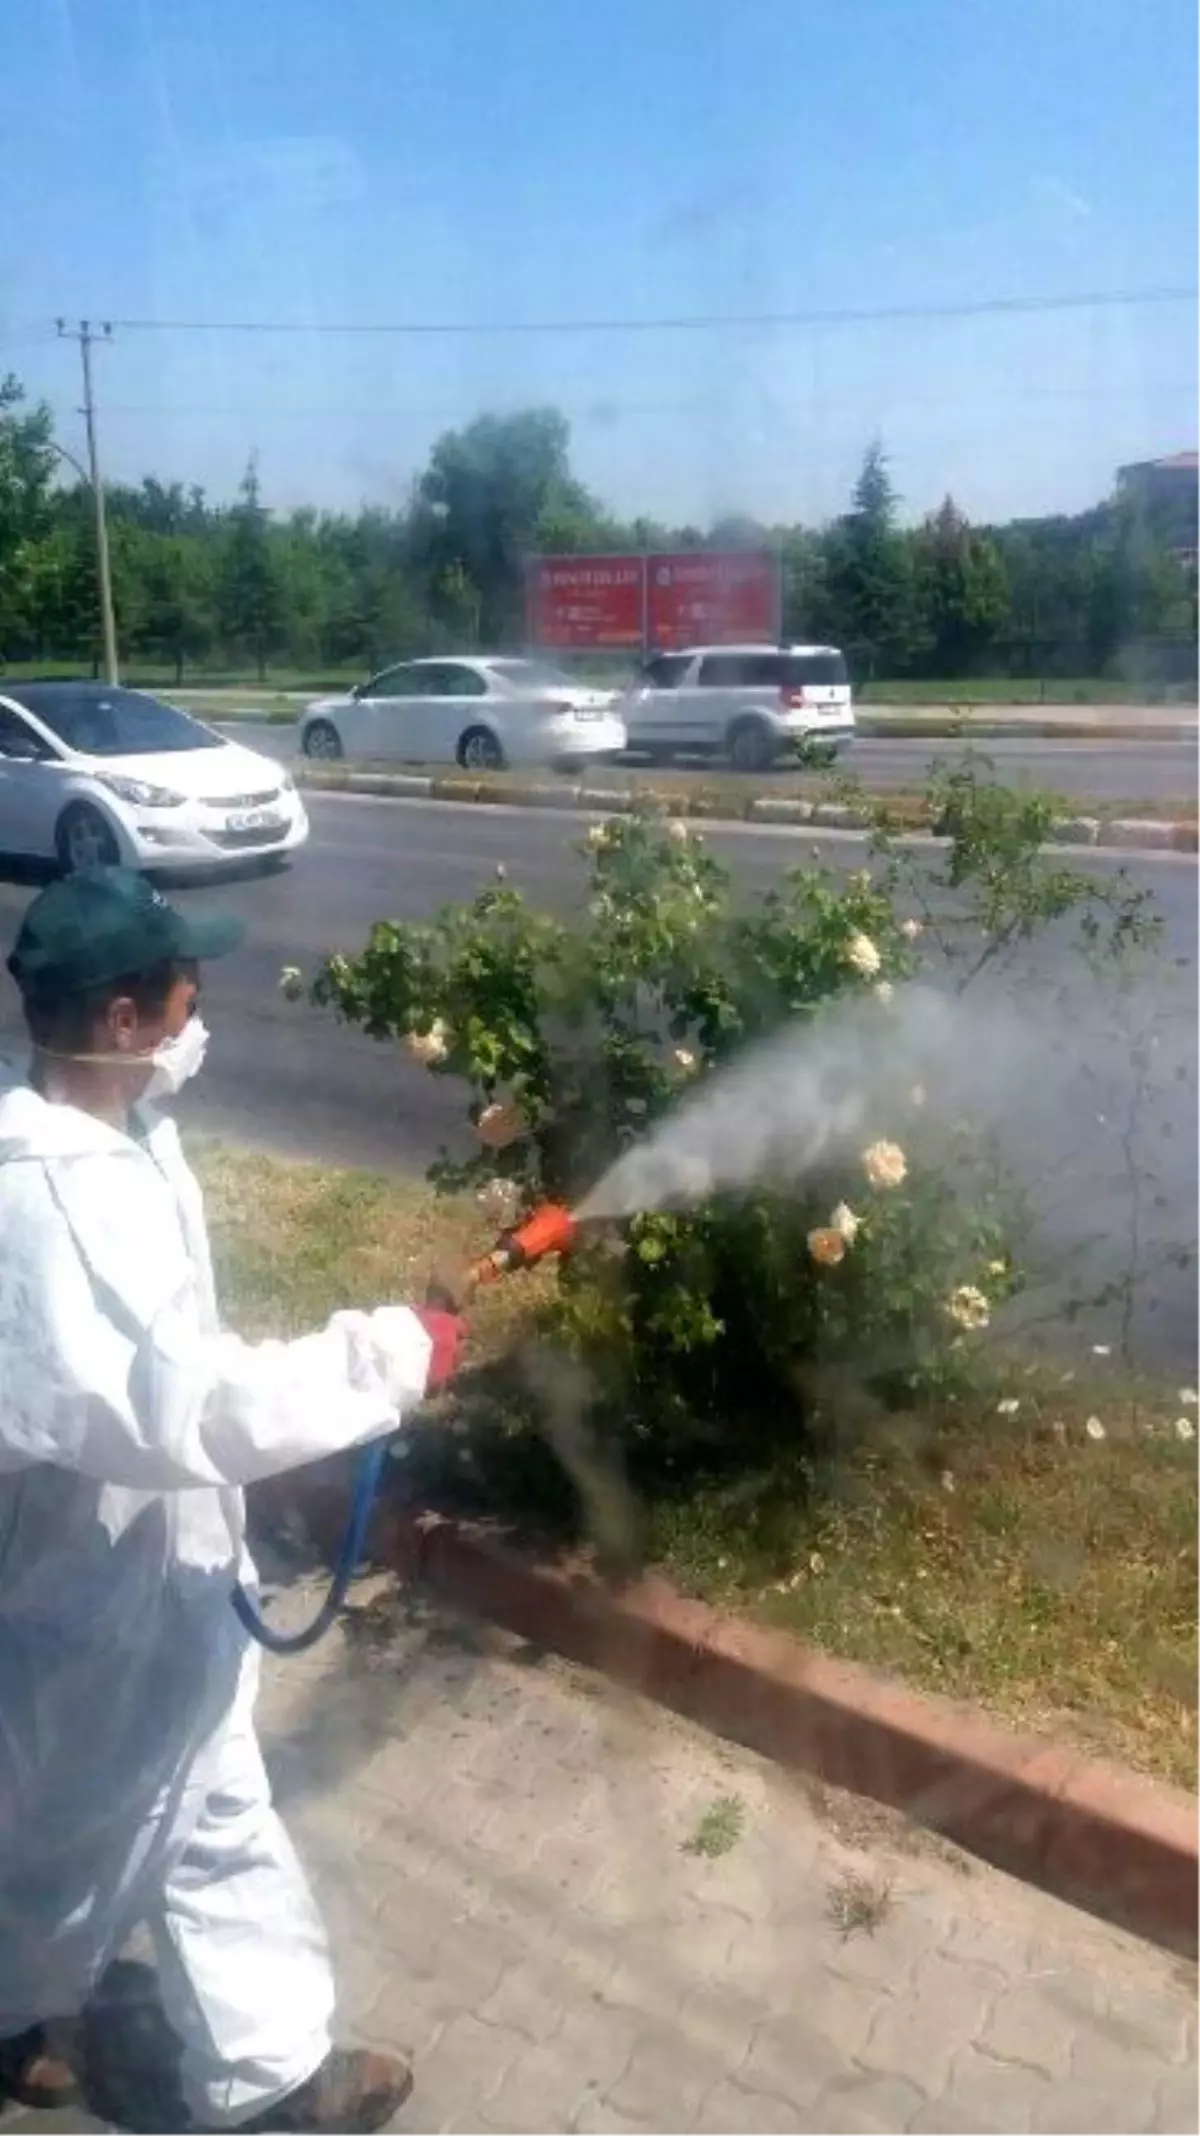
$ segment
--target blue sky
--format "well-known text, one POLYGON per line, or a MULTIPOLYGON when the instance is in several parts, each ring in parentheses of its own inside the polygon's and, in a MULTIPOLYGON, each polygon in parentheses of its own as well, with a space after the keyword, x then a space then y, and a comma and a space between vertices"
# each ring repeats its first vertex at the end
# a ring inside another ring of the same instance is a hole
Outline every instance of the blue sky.
POLYGON ((1117 462, 1195 444, 1196 323, 1191 306, 715 332, 399 338, 317 334, 322 323, 560 319, 984 302, 1196 281, 1195 10, 1191 0, 0 0, 0 104, 4 117, 6 211, 0 231, 0 359, 53 401, 64 443, 80 449, 76 350, 53 341, 54 316, 296 322, 297 333, 275 337, 121 331, 97 361, 106 459, 113 476, 155 471, 230 494, 253 448, 270 501, 338 506, 401 499, 438 431, 483 409, 555 401, 572 419, 577 469, 614 507, 703 520, 726 509, 818 521, 841 507, 867 438, 882 434, 909 514, 930 510, 949 489, 975 518, 1077 507, 1107 491, 1117 462))

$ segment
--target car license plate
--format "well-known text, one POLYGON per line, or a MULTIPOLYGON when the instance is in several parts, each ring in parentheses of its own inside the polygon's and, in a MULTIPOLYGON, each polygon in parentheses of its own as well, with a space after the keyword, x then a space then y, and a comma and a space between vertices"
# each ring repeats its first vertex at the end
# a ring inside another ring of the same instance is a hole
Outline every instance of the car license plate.
POLYGON ((283 819, 273 810, 264 808, 232 813, 227 820, 227 830, 231 832, 245 832, 253 830, 283 828, 283 819))

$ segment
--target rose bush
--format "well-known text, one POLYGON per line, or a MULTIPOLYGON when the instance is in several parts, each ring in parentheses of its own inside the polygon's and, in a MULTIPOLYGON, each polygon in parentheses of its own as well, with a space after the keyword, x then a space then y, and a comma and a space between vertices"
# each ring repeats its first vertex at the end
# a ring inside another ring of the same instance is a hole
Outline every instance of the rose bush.
MULTIPOLYGON (((889 996, 930 958, 962 957, 967 976, 1044 923, 1074 913, 1093 952, 1103 933, 1121 943, 1140 927, 1135 895, 1042 861, 1043 812, 960 773, 940 793, 950 843, 937 863, 914 858, 878 824, 869 867, 844 875, 814 857, 753 902, 735 897, 729 874, 688 827, 649 813, 600 823, 587 833, 588 893, 579 918, 560 922, 536 911, 501 880, 426 924, 379 922, 358 956, 329 958, 312 985, 313 999, 461 1086, 471 1135, 467 1154, 443 1154, 432 1173, 440 1189, 475 1192, 487 1214, 507 1221, 545 1196, 576 1203, 620 1154, 750 1042, 824 1015, 847 996, 875 1002, 885 1046, 889 996), (954 938, 937 919, 937 885, 955 893, 954 938)), ((875 1404, 906 1405, 964 1378, 994 1309, 1021 1287, 1024 1212, 992 1144, 961 1121, 950 1134, 918 1088, 898 1087, 856 1152, 841 1154, 795 1185, 705 1196, 693 1210, 647 1211, 587 1241, 562 1269, 545 1334, 586 1366, 596 1418, 636 1464, 679 1472, 810 1460, 851 1382, 875 1404)))

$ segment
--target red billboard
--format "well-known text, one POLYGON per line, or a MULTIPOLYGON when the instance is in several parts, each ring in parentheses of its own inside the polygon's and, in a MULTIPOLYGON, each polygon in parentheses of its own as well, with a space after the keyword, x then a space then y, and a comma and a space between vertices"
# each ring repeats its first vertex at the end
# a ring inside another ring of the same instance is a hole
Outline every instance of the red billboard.
POLYGON ((780 629, 778 556, 768 551, 691 551, 650 556, 647 560, 647 641, 656 650, 693 644, 777 641, 780 629))
POLYGON ((699 643, 775 642, 780 631, 780 569, 778 556, 770 551, 691 551, 672 553, 539 557, 530 560, 527 579, 528 632, 532 645, 563 650, 667 648, 699 643))
POLYGON ((643 643, 645 558, 635 555, 553 556, 533 559, 529 565, 527 584, 529 637, 536 646, 564 649, 639 648, 643 643))

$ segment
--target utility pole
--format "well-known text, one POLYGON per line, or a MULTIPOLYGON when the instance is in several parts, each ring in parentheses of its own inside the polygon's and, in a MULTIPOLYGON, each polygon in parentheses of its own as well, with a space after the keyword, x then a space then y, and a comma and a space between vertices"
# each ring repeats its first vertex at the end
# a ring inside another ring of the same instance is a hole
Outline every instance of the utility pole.
POLYGON ((112 328, 107 322, 96 328, 85 318, 72 330, 61 317, 57 322, 59 337, 78 340, 81 353, 84 400, 82 411, 85 419, 91 484, 94 502, 99 602, 101 617, 105 680, 114 686, 118 681, 118 661, 103 483, 101 475, 91 360, 92 347, 96 341, 110 342, 112 328))

